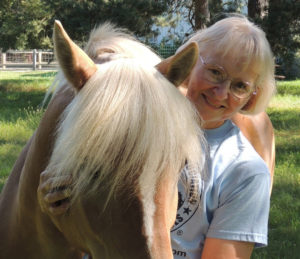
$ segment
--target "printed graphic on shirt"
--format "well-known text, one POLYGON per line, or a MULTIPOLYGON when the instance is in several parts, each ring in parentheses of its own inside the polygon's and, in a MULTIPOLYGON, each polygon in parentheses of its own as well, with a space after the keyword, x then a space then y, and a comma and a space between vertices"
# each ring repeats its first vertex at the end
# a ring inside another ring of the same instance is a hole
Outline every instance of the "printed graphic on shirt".
POLYGON ((171 230, 171 232, 177 231, 177 235, 181 235, 179 228, 180 228, 186 223, 190 220, 197 210, 200 203, 201 195, 201 185, 200 187, 201 182, 198 177, 193 177, 187 178, 187 167, 185 167, 181 175, 181 182, 178 186, 178 206, 175 223, 171 230))
POLYGON ((172 251, 174 256, 185 257, 187 256, 185 255, 187 255, 185 251, 182 251, 174 249, 172 251))

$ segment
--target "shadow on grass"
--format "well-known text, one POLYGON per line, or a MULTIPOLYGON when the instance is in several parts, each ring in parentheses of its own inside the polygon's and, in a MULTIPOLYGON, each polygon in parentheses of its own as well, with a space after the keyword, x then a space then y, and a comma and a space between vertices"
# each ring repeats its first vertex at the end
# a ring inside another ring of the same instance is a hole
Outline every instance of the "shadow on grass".
MULTIPOLYGON (((9 142, 3 143, 8 145, 6 146, 5 151, 6 152, 2 152, 1 156, 1 160, 6 161, 10 161, 12 164, 13 165, 17 159, 18 156, 21 151, 26 144, 28 140, 24 141, 20 141, 12 143, 9 142)), ((2 141, 0 142, 4 142, 6 141, 2 141)), ((1 143, 2 145, 4 144, 2 143, 1 143)))
POLYGON ((271 204, 269 222, 268 247, 261 249, 255 249, 251 259, 275 259, 279 258, 288 259, 299 259, 300 230, 300 200, 296 197, 300 197, 300 184, 298 180, 300 165, 293 168, 291 173, 288 166, 281 164, 285 162, 282 159, 276 167, 274 184, 271 199, 271 204))
POLYGON ((30 73, 22 74, 21 77, 43 77, 50 78, 54 77, 57 73, 57 71, 48 71, 50 72, 38 73, 30 73))
POLYGON ((21 91, 7 92, 3 93, 0 88, 0 109, 1 111, 0 116, 0 120, 6 122, 16 122, 20 118, 24 118, 27 110, 36 110, 41 108, 42 102, 44 98, 45 94, 43 91, 35 91, 25 92, 21 91))
POLYGON ((278 177, 275 182, 271 198, 271 205, 269 225, 269 242, 268 247, 261 249, 255 249, 253 256, 251 258, 263 259, 262 258, 270 259, 274 258, 298 259, 299 257, 300 231, 300 200, 295 198, 300 196, 300 192, 299 183, 295 182, 294 179, 282 179, 278 177))
POLYGON ((293 110, 289 109, 287 110, 272 110, 268 111, 268 113, 275 129, 278 130, 294 130, 299 132, 300 134, 300 119, 299 121, 300 115, 300 109, 298 110, 293 110))
POLYGON ((279 258, 294 259, 299 258, 300 230, 300 200, 297 198, 300 197, 300 121, 300 109, 297 110, 272 110, 268 112, 275 129, 276 143, 276 166, 274 178, 274 184, 271 199, 271 204, 269 222, 269 242, 268 247, 260 249, 255 249, 251 259, 275 259, 279 258))
POLYGON ((268 112, 269 115, 275 129, 276 145, 276 162, 291 162, 296 164, 300 166, 300 110, 273 110, 268 112))
POLYGON ((23 149, 27 142, 27 140, 25 141, 20 141, 12 143, 4 141, 1 141, 0 145, 2 146, 1 157, 0 179, 0 193, 15 163, 22 149, 23 149), (6 150, 4 152, 3 148, 4 149, 6 150))
POLYGON ((300 96, 300 82, 299 85, 293 85, 286 83, 287 84, 283 83, 280 83, 282 84, 278 84, 276 88, 277 92, 277 94, 283 95, 287 94, 296 96, 300 96))
POLYGON ((22 79, 24 80, 16 79, 1 79, 0 84, 0 91, 3 92, 10 92, 19 91, 22 89, 36 90, 35 91, 39 90, 42 91, 50 86, 51 82, 51 81, 45 78, 46 79, 42 79, 38 80, 35 78, 31 78, 33 79, 22 79))

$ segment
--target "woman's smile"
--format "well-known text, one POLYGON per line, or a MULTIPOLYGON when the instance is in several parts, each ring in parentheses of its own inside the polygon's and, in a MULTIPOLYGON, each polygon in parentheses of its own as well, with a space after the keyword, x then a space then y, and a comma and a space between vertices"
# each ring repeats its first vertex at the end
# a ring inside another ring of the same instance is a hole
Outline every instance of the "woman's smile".
POLYGON ((206 104, 210 107, 214 109, 222 109, 226 107, 224 105, 217 102, 213 99, 204 94, 201 94, 201 96, 204 100, 206 104))

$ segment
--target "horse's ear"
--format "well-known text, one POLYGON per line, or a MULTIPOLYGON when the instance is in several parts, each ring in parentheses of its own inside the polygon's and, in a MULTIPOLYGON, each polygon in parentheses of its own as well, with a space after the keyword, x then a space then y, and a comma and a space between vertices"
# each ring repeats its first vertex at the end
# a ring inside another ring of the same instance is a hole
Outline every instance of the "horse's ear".
POLYGON ((63 27, 59 21, 55 21, 53 39, 54 37, 54 44, 56 56, 61 67, 66 77, 71 84, 78 90, 80 90, 91 76, 96 72, 97 68, 95 64, 82 49, 75 44, 69 37, 65 31, 63 27))
POLYGON ((166 78, 176 86, 179 86, 188 76, 195 65, 197 61, 199 53, 198 46, 195 42, 193 42, 188 45, 182 50, 178 53, 166 59, 159 63, 156 67, 166 78))

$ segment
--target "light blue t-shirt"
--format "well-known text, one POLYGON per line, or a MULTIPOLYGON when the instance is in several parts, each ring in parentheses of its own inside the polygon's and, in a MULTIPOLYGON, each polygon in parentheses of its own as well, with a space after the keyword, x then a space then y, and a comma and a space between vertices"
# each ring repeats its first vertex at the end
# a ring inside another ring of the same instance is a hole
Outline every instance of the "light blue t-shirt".
POLYGON ((207 158, 207 170, 203 174, 201 179, 198 183, 199 191, 198 199, 190 199, 190 191, 185 184, 188 181, 186 172, 188 167, 184 168, 179 186, 179 198, 177 215, 175 224, 171 230, 172 246, 174 258, 200 258, 204 243, 206 237, 240 241, 253 242, 256 247, 267 245, 268 220, 270 200, 270 174, 267 166, 238 128, 229 119, 220 128, 209 130, 205 130, 205 134, 209 150, 209 158, 207 158))

